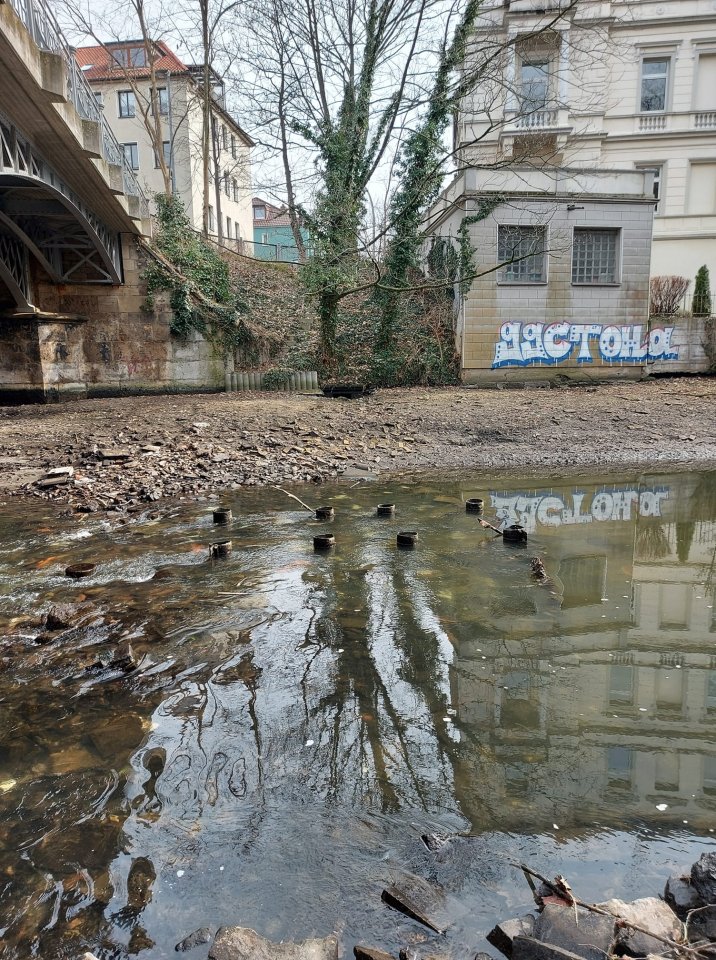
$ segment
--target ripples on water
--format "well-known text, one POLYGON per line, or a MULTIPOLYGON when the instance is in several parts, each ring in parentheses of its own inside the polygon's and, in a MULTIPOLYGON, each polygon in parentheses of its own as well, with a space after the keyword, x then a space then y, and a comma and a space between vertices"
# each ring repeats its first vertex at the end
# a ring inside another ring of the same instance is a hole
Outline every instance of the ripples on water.
POLYGON ((716 799, 716 747, 712 734, 716 703, 716 475, 703 473, 563 482, 506 479, 335 486, 296 491, 305 499, 334 504, 337 550, 325 556, 312 553, 312 534, 325 528, 276 490, 232 493, 234 551, 229 561, 208 561, 207 544, 217 537, 209 504, 176 507, 159 519, 144 515, 126 523, 58 519, 38 505, 0 507, 0 615, 7 624, 0 675, 0 919, 4 957, 79 957, 86 948, 105 958, 171 956, 175 942, 200 925, 246 924, 275 939, 340 933, 347 951, 357 939, 391 948, 424 941, 423 952, 475 953, 495 919, 530 907, 529 891, 508 861, 520 858, 549 874, 563 872, 586 898, 658 894, 670 868, 688 864, 712 842, 716 799), (444 886, 451 934, 439 944, 379 902, 381 887, 409 871, 444 886), (67 600, 86 604, 86 622, 42 647, 33 642, 40 614, 67 600), (488 520, 523 523, 530 533, 527 549, 508 548, 463 510, 465 498, 484 496, 488 520), (128 637, 141 663, 128 677, 108 668, 108 651, 128 637), (441 859, 425 851, 418 837, 424 829, 465 834, 441 859), (62 575, 67 563, 96 561, 93 579, 71 582, 62 575), (395 532, 419 529, 418 550, 396 551, 395 532), (541 555, 552 582, 541 586, 531 577, 529 559, 541 555), (375 503, 395 500, 397 519, 376 520, 375 503))

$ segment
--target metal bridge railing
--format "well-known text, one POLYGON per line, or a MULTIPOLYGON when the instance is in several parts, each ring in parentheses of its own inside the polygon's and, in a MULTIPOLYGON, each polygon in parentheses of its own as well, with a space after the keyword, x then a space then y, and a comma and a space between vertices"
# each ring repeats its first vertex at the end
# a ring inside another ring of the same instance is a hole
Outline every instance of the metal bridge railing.
POLYGON ((93 91, 77 62, 72 48, 68 43, 49 5, 47 0, 8 0, 10 4, 26 27, 39 49, 63 56, 67 73, 67 82, 69 97, 81 118, 99 123, 102 130, 102 148, 104 159, 123 168, 123 180, 125 193, 139 198, 143 211, 148 217, 149 209, 147 200, 121 146, 117 140, 108 123, 93 91))

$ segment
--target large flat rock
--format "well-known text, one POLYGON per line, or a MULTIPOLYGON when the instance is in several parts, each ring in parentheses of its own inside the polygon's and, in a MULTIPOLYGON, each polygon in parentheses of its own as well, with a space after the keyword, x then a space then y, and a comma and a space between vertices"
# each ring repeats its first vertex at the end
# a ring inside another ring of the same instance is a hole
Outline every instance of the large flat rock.
POLYGON ((586 960, 604 960, 604 956, 610 956, 616 935, 614 918, 601 915, 578 908, 576 914, 573 906, 547 903, 543 911, 536 919, 533 937, 582 957, 586 960))
MULTIPOLYGON (((629 902, 625 902, 618 899, 612 899, 599 905, 617 917, 621 917, 629 924, 636 924, 652 933, 679 943, 684 942, 684 930, 683 925, 669 905, 657 898, 644 898, 629 902)), ((620 930, 618 939, 623 948, 633 957, 645 957, 651 953, 664 953, 664 944, 655 938, 626 926, 620 930)))
POLYGON ((338 945, 336 937, 332 935, 321 939, 310 939, 299 942, 284 941, 276 943, 262 937, 251 928, 237 927, 221 927, 208 953, 209 960, 337 960, 338 952, 338 945))

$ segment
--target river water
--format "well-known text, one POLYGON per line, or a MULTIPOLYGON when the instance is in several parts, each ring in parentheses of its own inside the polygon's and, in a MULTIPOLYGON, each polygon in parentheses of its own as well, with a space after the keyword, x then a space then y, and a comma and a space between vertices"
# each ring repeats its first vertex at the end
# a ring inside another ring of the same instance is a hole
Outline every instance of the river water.
MULTIPOLYGON (((293 489, 298 497, 335 506, 334 523, 320 523, 278 490, 240 490, 221 497, 233 510, 231 558, 211 561, 207 546, 224 532, 212 524, 212 502, 179 504, 157 516, 138 514, 124 522, 59 516, 42 505, 0 504, 0 926, 3 958, 80 957, 86 948, 103 958, 175 956, 174 943, 200 926, 247 925, 274 939, 338 934, 346 956, 359 940, 394 951, 409 944, 425 955, 472 956, 495 921, 531 908, 530 891, 513 862, 520 860, 551 876, 562 872, 584 899, 659 894, 670 871, 688 865, 713 844, 716 821, 716 473, 675 473, 574 479, 460 476, 293 489), (449 933, 435 936, 380 902, 381 889, 415 874, 439 885, 449 933), (466 497, 485 499, 485 516, 494 523, 521 521, 529 533, 527 548, 509 547, 464 510, 466 497), (55 603, 79 603, 84 621, 38 646, 36 620, 55 603), (118 644, 129 638, 140 667, 127 675, 109 665, 118 644), (437 857, 419 839, 425 831, 463 834, 437 857), (337 538, 335 551, 315 555, 311 537, 330 526, 337 538), (63 576, 68 562, 96 562, 94 576, 77 582, 63 576), (394 535, 403 529, 420 531, 416 550, 397 550, 394 535), (539 584, 529 570, 531 557, 541 557, 551 580, 539 584), (395 519, 376 519, 375 505, 396 502, 395 519)), ((206 945, 186 955, 206 957, 206 945)))

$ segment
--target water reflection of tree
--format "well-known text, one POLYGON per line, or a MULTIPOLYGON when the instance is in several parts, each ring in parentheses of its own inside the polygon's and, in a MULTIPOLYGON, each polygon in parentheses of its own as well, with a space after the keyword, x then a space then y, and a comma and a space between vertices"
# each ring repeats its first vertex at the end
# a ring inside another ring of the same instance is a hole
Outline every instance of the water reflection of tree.
POLYGON ((663 525, 659 523, 642 521, 636 526, 635 543, 635 553, 636 559, 644 561, 652 561, 664 559, 671 554, 671 550, 668 537, 663 525))

